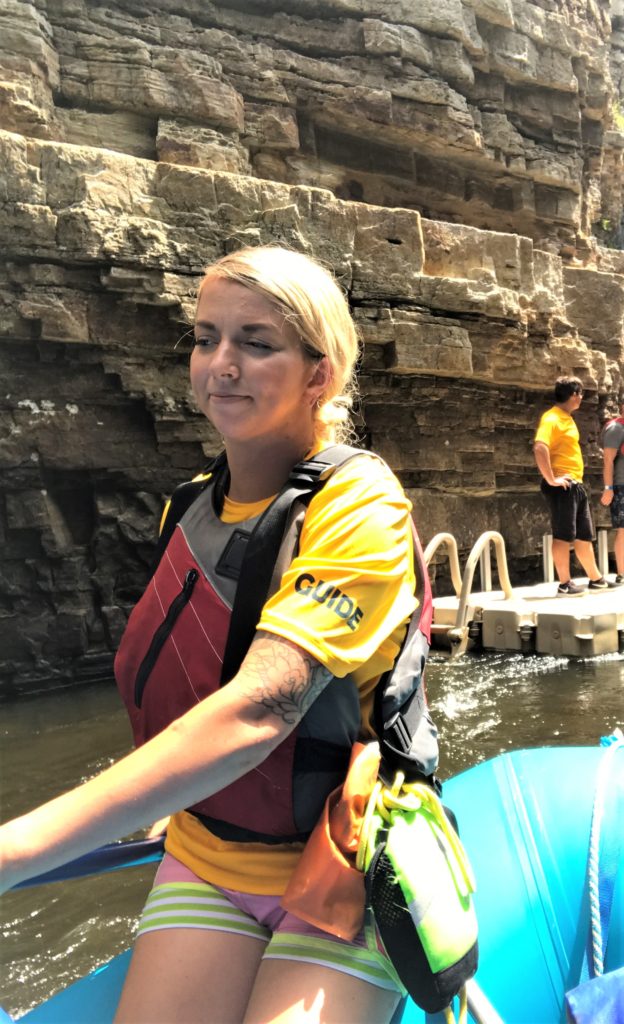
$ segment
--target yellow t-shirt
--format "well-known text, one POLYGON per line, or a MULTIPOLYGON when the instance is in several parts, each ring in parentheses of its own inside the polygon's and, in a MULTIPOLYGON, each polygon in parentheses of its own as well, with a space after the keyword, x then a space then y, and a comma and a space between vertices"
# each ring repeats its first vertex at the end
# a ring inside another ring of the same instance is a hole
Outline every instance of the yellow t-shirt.
POLYGON ((579 431, 572 416, 556 405, 542 415, 535 436, 535 441, 544 443, 549 449, 552 469, 555 476, 570 475, 574 480, 583 481, 584 464, 579 443, 579 431))
MULTIPOLYGON (((371 738, 370 720, 375 686, 380 675, 392 666, 404 635, 406 623, 415 606, 413 558, 409 518, 411 505, 398 481, 383 462, 364 453, 335 471, 310 503, 301 532, 299 552, 282 577, 280 588, 264 606, 258 628, 296 642, 340 679, 350 674, 359 689, 363 738, 371 738), (312 596, 320 583, 318 594, 331 585, 333 598, 321 603, 312 596)), ((183 811, 171 817, 165 848, 203 879, 218 885, 253 894, 282 894, 303 848, 301 843, 273 844, 228 842, 215 836, 191 814, 183 811)), ((222 518, 228 522, 241 522, 260 513, 272 499, 248 505, 225 500, 222 518)))

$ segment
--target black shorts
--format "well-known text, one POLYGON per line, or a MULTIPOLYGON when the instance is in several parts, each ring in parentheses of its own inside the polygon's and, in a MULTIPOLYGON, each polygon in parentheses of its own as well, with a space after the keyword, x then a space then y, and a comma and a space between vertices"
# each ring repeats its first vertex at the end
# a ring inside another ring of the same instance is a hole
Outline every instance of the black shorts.
POLYGON ((573 480, 568 488, 551 486, 542 480, 541 491, 550 509, 553 539, 571 542, 576 540, 589 541, 594 541, 594 532, 588 497, 583 484, 573 480))
POLYGON ((613 499, 609 507, 610 509, 612 526, 617 529, 624 528, 624 485, 615 485, 613 499))

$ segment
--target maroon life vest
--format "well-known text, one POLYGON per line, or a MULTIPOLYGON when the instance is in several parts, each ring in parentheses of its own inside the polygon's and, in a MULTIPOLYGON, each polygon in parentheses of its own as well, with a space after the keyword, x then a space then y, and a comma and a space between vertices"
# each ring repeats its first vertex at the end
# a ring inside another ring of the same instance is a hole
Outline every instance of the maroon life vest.
MULTIPOLYGON (((136 746, 147 741, 230 679, 243 659, 266 598, 278 589, 283 571, 293 558, 308 499, 321 485, 320 474, 313 487, 307 487, 301 501, 288 497, 283 524, 267 526, 280 497, 260 516, 240 524, 225 524, 219 517, 214 501, 218 494, 218 475, 201 484, 181 485, 187 507, 177 522, 167 522, 159 562, 149 584, 130 617, 115 660, 115 676, 130 718, 136 746), (232 610, 253 591, 260 606, 247 612, 252 631, 247 638, 232 633, 232 610), (261 565, 256 574, 244 569, 252 552, 256 549, 271 558, 271 579, 263 593, 261 565), (224 672, 224 660, 229 663, 225 644, 238 649, 234 663, 224 672)), ((226 840, 274 843, 304 840, 314 827, 329 793, 343 781, 360 724, 360 706, 357 688, 351 677, 330 680, 292 733, 256 768, 222 790, 189 808, 214 834, 226 840)), ((427 572, 420 563, 416 568, 423 595, 397 662, 398 678, 387 672, 376 696, 376 727, 383 745, 400 756, 406 748, 404 714, 409 735, 419 731, 417 765, 422 775, 431 775, 437 766, 436 732, 427 712, 422 676, 428 645, 431 603, 427 572), (414 648, 416 638, 417 657, 405 658, 406 647, 414 648), (406 678, 416 661, 419 679, 406 678)), ((334 462, 322 462, 325 452, 301 466, 308 478, 312 464, 332 469, 360 452, 335 446, 334 462)), ((423 558, 416 540, 416 560, 423 558)))

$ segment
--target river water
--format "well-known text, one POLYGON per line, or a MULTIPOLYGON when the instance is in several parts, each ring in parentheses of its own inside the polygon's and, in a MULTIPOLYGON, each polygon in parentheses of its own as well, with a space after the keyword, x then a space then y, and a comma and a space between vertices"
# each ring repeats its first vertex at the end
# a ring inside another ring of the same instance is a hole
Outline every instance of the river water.
MULTIPOLYGON (((441 779, 504 751, 532 746, 592 744, 624 722, 624 655, 610 655, 584 661, 562 658, 491 654, 466 656, 453 662, 434 655, 427 670, 428 696, 441 736, 441 779)), ((3 972, 0 987, 0 1005, 17 1016, 128 946, 155 868, 148 866, 96 878, 49 885, 4 895, 0 909, 3 972)), ((2 820, 20 813, 101 770, 130 748, 130 731, 114 687, 101 685, 46 693, 3 705, 1 794, 2 820)))

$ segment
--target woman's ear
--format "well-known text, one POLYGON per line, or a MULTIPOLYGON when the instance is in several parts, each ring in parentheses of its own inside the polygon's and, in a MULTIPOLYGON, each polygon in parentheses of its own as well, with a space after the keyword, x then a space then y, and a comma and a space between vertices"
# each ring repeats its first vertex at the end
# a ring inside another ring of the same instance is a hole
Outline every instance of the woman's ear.
POLYGON ((312 400, 312 405, 317 401, 330 384, 332 377, 332 370, 327 356, 323 356, 315 364, 313 373, 309 382, 308 387, 312 400))

